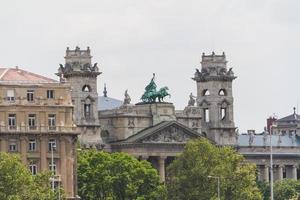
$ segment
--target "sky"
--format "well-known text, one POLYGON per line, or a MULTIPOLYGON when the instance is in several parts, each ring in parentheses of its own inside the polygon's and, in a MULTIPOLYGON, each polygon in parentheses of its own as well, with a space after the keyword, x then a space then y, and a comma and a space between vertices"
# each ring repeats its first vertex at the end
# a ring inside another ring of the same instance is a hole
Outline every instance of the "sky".
POLYGON ((145 87, 152 77, 152 73, 156 72, 156 80, 158 87, 168 86, 172 97, 166 101, 173 102, 177 110, 183 109, 187 105, 190 92, 196 93, 196 84, 191 78, 195 72, 195 68, 200 68, 201 55, 204 51, 207 55, 213 51, 220 55, 224 50, 228 61, 228 67, 233 67, 234 74, 239 77, 233 82, 234 108, 235 123, 241 133, 253 128, 259 133, 266 124, 266 118, 275 115, 281 118, 293 113, 293 107, 297 107, 300 96, 299 84, 300 66, 300 1, 296 0, 185 0, 71 0, 51 0, 46 1, 36 0, 12 0, 1 2, 0 11, 0 67, 19 67, 26 70, 53 78, 60 63, 64 63, 64 58, 66 47, 74 48, 78 46, 83 49, 89 46, 93 57, 93 62, 97 62, 100 69, 103 73, 98 77, 98 91, 101 96, 105 82, 108 90, 108 96, 119 99, 123 99, 126 88, 134 104, 139 102, 145 87))

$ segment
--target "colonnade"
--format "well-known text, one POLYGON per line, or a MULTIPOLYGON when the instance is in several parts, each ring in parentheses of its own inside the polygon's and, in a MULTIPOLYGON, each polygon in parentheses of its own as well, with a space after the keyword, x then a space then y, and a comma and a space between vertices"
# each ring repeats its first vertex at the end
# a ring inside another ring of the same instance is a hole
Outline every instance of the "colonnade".
MULTIPOLYGON (((281 180, 284 178, 288 178, 296 180, 298 179, 297 168, 298 170, 299 165, 296 164, 292 165, 287 165, 281 164, 279 165, 274 165, 273 168, 273 173, 274 181, 277 180, 281 180)), ((270 165, 259 165, 257 166, 258 172, 258 178, 260 181, 264 181, 269 182, 270 180, 270 175, 271 171, 270 169, 270 165)))

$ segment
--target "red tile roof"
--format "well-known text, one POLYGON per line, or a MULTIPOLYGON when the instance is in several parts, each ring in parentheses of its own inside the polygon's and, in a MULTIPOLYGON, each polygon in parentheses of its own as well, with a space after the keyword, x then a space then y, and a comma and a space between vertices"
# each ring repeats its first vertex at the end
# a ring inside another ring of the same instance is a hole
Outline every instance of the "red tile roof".
POLYGON ((36 83, 57 83, 57 81, 53 79, 48 78, 37 74, 20 69, 16 67, 17 68, 0 68, 0 83, 31 83, 29 84, 36 83))

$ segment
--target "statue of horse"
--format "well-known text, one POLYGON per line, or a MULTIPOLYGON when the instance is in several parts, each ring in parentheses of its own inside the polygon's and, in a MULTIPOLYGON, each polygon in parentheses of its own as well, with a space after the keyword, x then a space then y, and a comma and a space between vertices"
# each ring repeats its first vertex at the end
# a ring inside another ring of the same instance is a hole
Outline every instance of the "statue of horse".
POLYGON ((168 92, 169 88, 167 87, 162 87, 164 88, 160 88, 160 90, 156 93, 156 97, 154 98, 158 98, 158 101, 161 102, 163 101, 164 97, 168 96, 171 97, 171 96, 168 92))

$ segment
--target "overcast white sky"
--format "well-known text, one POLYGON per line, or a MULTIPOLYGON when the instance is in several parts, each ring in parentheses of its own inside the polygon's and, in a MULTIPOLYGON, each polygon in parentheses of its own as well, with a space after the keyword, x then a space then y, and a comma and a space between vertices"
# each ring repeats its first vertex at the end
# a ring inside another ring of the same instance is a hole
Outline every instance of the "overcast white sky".
POLYGON ((228 61, 228 67, 232 67, 238 78, 234 82, 235 114, 235 121, 240 130, 255 129, 260 132, 265 125, 266 118, 274 113, 278 116, 282 117, 292 113, 292 108, 297 105, 297 100, 300 96, 299 84, 300 66, 300 0, 185 0, 75 0, 53 0, 49 1, 33 0, 11 0, 0 2, 0 67, 13 67, 17 65, 22 68, 33 72, 55 78, 54 74, 60 63, 64 63, 63 57, 67 46, 73 48, 77 45, 83 48, 90 46, 93 56, 93 61, 97 62, 103 74, 99 76, 98 92, 102 95, 103 83, 107 84, 109 97, 123 99, 124 92, 127 88, 134 103, 138 102, 154 71, 159 87, 168 86, 172 95, 170 101, 174 103, 177 109, 182 109, 187 105, 189 92, 196 93, 196 84, 191 78, 195 72, 195 68, 200 66, 201 52, 209 53, 213 51, 220 53, 225 50, 228 61))

